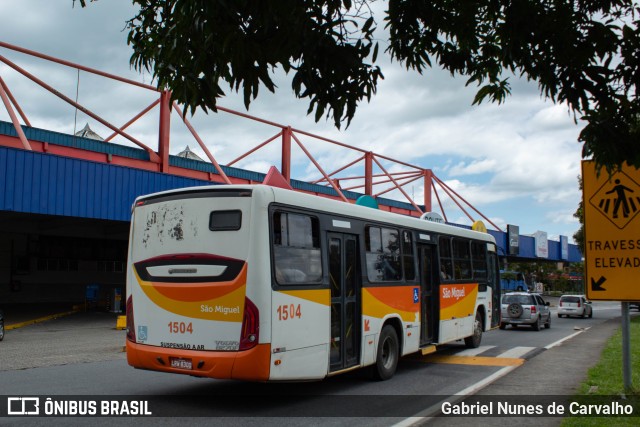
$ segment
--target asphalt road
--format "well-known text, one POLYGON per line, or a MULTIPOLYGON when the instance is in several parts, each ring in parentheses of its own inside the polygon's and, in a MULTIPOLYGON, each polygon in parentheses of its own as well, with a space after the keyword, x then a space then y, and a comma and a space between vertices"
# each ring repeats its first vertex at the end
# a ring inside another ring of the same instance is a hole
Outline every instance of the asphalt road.
MULTIPOLYGON (((123 351, 125 331, 115 329, 117 315, 109 313, 82 313, 9 331, 0 346, 0 395, 26 395, 34 393, 88 396, 99 394, 120 395, 153 395, 176 396, 166 407, 174 407, 178 414, 184 415, 185 407, 181 397, 197 395, 218 398, 218 409, 224 409, 222 416, 243 414, 249 409, 264 410, 254 400, 260 396, 281 396, 281 400, 295 396, 323 396, 317 405, 338 408, 342 416, 320 417, 287 402, 275 401, 277 411, 272 413, 254 412, 257 417, 219 418, 217 425, 295 425, 348 426, 371 425, 382 426, 405 423, 408 416, 419 414, 409 422, 441 426, 467 426, 470 420, 462 418, 431 418, 432 413, 424 410, 433 402, 419 401, 429 391, 438 395, 454 395, 472 384, 481 384, 484 379, 492 379, 474 390, 467 390, 467 394, 496 396, 525 395, 569 395, 586 375, 586 370, 597 361, 602 346, 619 326, 619 303, 594 303, 594 319, 557 319, 554 312, 552 328, 537 332, 525 329, 487 332, 483 341, 482 355, 494 357, 517 348, 528 361, 518 368, 429 363, 419 359, 404 358, 393 380, 382 383, 371 382, 359 371, 314 383, 282 384, 261 384, 211 380, 130 369, 123 351), (402 402, 397 398, 414 403, 395 417, 366 417, 368 408, 371 414, 388 407, 391 414, 402 402), (544 348, 559 336, 574 335, 572 339, 552 347, 544 348), (350 410, 354 413, 352 418, 343 416, 350 410), (225 401, 221 396, 234 399, 225 401), (361 396, 370 398, 363 402, 361 396)), ((154 418, 149 420, 92 418, 91 425, 180 425, 188 420, 181 418, 154 418)), ((87 418, 56 418, 58 425, 87 425, 87 418)), ((561 418, 533 418, 536 426, 557 426, 561 418)), ((186 411, 209 410, 212 405, 208 401, 192 404, 186 411)), ((189 425, 211 425, 212 418, 189 418, 189 425)), ((29 425, 50 425, 51 418, 29 419, 29 425)), ((24 419, 0 419, 0 424, 23 425, 24 419)), ((463 350, 463 346, 454 344, 441 353, 457 353, 463 350)), ((482 425, 504 425, 507 419, 502 418, 482 425)), ((520 417, 510 421, 522 425, 530 425, 520 417)), ((217 417, 222 414, 208 413, 217 417)))

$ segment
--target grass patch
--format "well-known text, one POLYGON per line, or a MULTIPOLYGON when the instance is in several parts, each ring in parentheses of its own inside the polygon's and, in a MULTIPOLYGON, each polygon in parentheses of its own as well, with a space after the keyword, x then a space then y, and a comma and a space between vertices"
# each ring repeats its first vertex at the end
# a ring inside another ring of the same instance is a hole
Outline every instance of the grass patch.
POLYGON ((633 412, 635 416, 631 417, 608 416, 604 417, 568 417, 563 420, 561 427, 604 426, 640 426, 640 317, 636 317, 631 320, 630 327, 630 335, 632 382, 632 391, 625 393, 624 387, 622 361, 622 334, 620 329, 609 341, 601 354, 599 362, 588 371, 588 379, 579 386, 578 393, 572 400, 579 402, 583 400, 587 401, 589 397, 605 396, 601 403, 616 401, 623 405, 632 404, 634 408, 633 412), (627 396, 628 400, 621 400, 622 395, 627 396))

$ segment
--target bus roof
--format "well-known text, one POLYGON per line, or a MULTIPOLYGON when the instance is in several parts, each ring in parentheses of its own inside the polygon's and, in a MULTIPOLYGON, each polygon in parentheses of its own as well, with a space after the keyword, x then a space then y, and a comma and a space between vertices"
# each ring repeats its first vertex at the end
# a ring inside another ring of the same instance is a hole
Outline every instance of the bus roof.
POLYGON ((445 224, 441 224, 401 214, 384 211, 309 194, 262 184, 254 184, 252 185, 217 185, 201 186, 170 190, 141 196, 136 199, 134 205, 141 201, 168 195, 188 194, 193 192, 250 190, 254 192, 262 192, 265 196, 270 194, 274 202, 355 218, 390 223, 411 228, 415 228, 442 234, 449 234, 482 240, 495 243, 495 239, 489 234, 445 224))

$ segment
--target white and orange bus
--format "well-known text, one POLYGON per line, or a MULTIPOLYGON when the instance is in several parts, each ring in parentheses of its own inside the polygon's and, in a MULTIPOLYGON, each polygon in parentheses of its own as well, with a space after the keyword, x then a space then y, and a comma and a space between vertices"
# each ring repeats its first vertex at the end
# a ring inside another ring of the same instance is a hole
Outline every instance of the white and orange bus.
POLYGON ((437 345, 463 339, 468 347, 479 347, 483 331, 499 326, 500 294, 496 245, 492 235, 264 185, 219 185, 175 190, 139 197, 133 206, 127 272, 127 359, 131 367, 214 378, 228 378, 257 381, 317 380, 357 368, 368 367, 376 379, 387 379, 394 375, 399 358, 412 353, 433 351, 437 345))

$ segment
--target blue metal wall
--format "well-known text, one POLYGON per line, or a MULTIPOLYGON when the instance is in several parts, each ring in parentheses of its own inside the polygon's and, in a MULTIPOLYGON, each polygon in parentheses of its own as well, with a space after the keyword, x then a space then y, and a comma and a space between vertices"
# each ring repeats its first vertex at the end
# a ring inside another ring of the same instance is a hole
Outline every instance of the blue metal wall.
MULTIPOLYGON (((0 147, 0 210, 30 213, 114 220, 129 221, 131 204, 137 196, 170 189, 194 186, 211 185, 211 182, 113 165, 5 147, 0 147)), ((144 150, 104 143, 24 126, 28 138, 68 146, 143 159, 146 155, 144 150)), ((170 165, 217 173, 211 164, 170 156, 170 165)), ((223 166, 224 171, 230 176, 261 182, 264 178, 264 174, 223 166)), ((520 235, 520 258, 535 258, 534 237, 520 235)), ((335 191, 329 187, 292 180, 293 188, 325 194, 335 195, 335 191)), ((489 230, 496 240, 499 247, 499 255, 504 256, 506 252, 506 233, 489 230)), ((549 260, 560 260, 560 243, 549 240, 549 260)), ((383 205, 412 209, 410 204, 380 197, 379 203, 383 205)), ((569 245, 569 261, 580 261, 582 256, 576 245, 569 245)), ((0 120, 0 133, 15 136, 13 126, 0 120)), ((362 194, 346 191, 345 196, 354 200, 362 194)))
MULTIPOLYGON (((142 160, 149 160, 148 152, 140 148, 124 146, 116 144, 108 144, 95 140, 22 125, 22 129, 29 140, 45 142, 62 146, 77 148, 90 151, 142 160)), ((214 166, 210 163, 174 156, 169 156, 169 165, 178 167, 216 174, 218 173, 214 166)), ((227 176, 258 182, 262 182, 266 174, 220 165, 227 176)), ((292 188, 338 197, 337 193, 330 186, 318 185, 296 180, 291 180, 292 188)), ((383 198, 377 198, 380 205, 412 210, 413 208, 409 203, 383 198)), ((17 134, 12 123, 0 121, 0 133, 17 138, 17 134)), ((343 194, 350 199, 355 200, 362 194, 343 190, 343 194)), ((195 185, 203 185, 198 179, 195 185)), ((206 180, 205 184, 210 183, 206 180)))
MULTIPOLYGON (((131 203, 139 195, 176 188, 216 184, 211 182, 113 165, 5 147, 0 148, 0 210, 118 220, 129 220, 131 203)), ((180 167, 200 170, 204 167, 210 168, 207 172, 217 173, 212 165, 202 162, 170 156, 170 164, 180 167)), ((329 187, 292 180, 292 188, 330 195, 337 195, 335 191, 329 187)), ((261 182, 264 178, 264 174, 233 168, 224 167, 226 173, 230 176, 261 182)), ((380 204, 407 209, 413 209, 410 204, 388 199, 379 199, 380 204)), ((346 197, 356 200, 361 194, 348 191, 344 191, 346 197)))
POLYGON ((124 167, 4 147, 0 147, 0 210, 30 213, 128 221, 130 220, 132 202, 139 195, 175 188, 212 184, 204 181, 124 167))
MULTIPOLYGON (((548 240, 548 260, 561 261, 580 262, 582 259, 582 255, 577 245, 573 244, 569 244, 569 249, 568 260, 561 260, 561 246, 559 241, 552 240, 548 240)), ((519 258, 537 259, 544 260, 546 258, 538 258, 535 254, 535 240, 533 236, 521 235, 519 237, 519 258)), ((499 248, 499 256, 505 256, 508 254, 507 233, 493 230, 488 230, 494 237, 499 248)))

